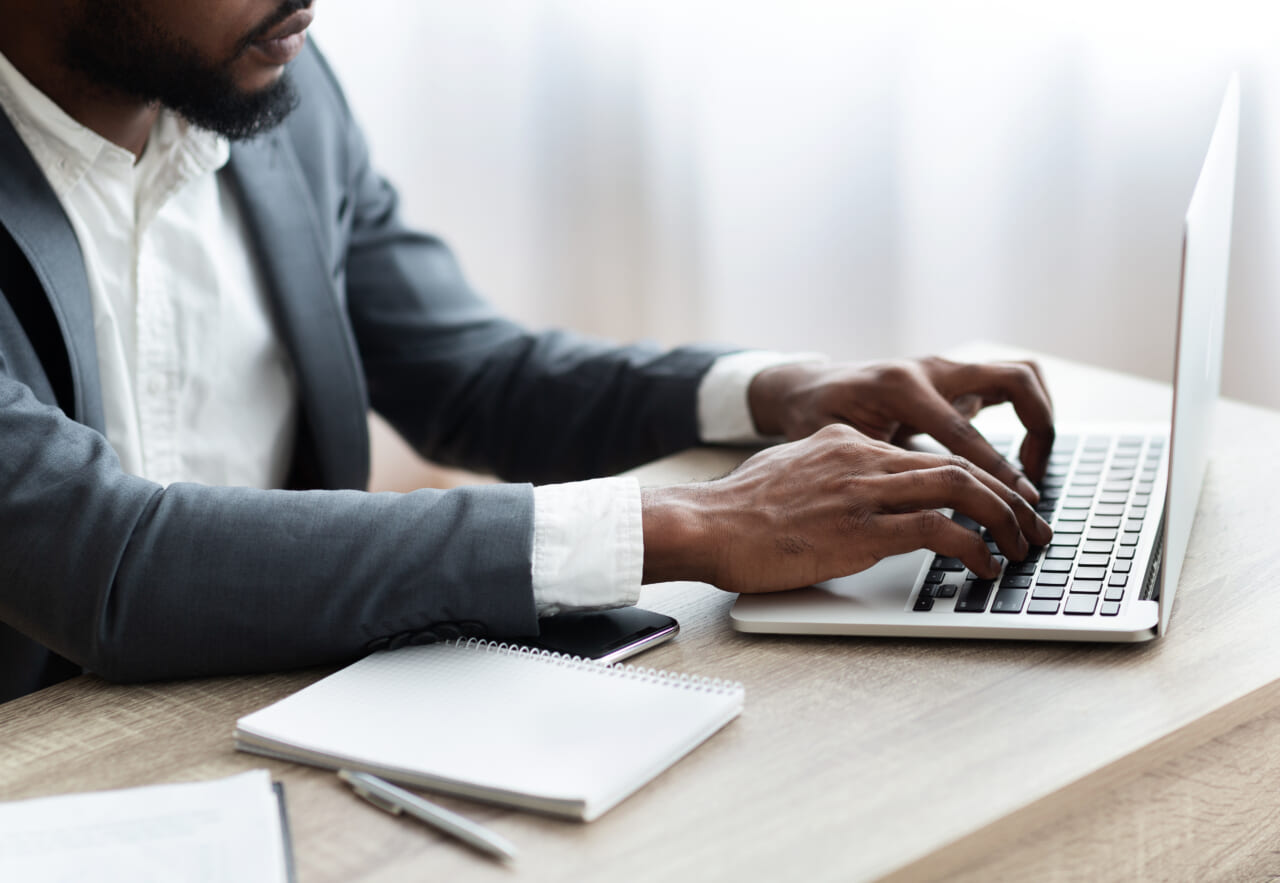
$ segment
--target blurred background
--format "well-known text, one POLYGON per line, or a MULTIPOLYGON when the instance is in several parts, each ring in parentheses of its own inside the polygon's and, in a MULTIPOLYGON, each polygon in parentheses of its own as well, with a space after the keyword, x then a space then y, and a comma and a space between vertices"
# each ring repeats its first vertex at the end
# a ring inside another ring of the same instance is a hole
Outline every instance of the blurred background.
POLYGON ((375 162, 400 187, 409 219, 449 240, 477 288, 508 312, 536 327, 563 325, 614 339, 711 340, 856 358, 935 352, 975 338, 1011 343, 1156 378, 1170 377, 1182 219, 1230 71, 1240 70, 1243 102, 1224 388, 1233 397, 1280 408, 1280 13, 1272 4, 1077 0, 1071 4, 873 0, 648 0, 470 0, 455 2, 320 3, 314 35, 337 69, 373 144, 375 162))

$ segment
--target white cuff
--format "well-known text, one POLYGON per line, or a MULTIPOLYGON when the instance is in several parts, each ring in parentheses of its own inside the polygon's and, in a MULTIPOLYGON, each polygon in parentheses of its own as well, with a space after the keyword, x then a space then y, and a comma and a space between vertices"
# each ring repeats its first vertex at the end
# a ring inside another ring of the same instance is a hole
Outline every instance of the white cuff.
POLYGON ((737 444, 766 441, 757 431, 750 412, 747 393, 750 383, 756 375, 765 369, 785 364, 828 361, 826 356, 814 353, 787 354, 754 350, 736 353, 718 358, 701 381, 698 391, 698 420, 700 441, 709 444, 737 444))
POLYGON ((535 487, 532 583, 535 604, 539 617, 571 610, 611 608, 636 604, 643 574, 643 530, 639 481, 629 476, 535 487))

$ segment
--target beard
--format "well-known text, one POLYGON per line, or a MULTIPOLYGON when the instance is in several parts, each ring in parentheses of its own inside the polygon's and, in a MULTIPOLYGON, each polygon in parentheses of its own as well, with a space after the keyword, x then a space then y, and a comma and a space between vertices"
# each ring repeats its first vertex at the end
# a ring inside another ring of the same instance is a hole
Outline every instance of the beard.
POLYGON ((169 109, 196 126, 234 140, 247 139, 278 126, 298 104, 298 95, 287 72, 266 88, 247 92, 237 85, 230 68, 254 39, 266 33, 290 14, 311 4, 312 0, 284 0, 275 14, 243 39, 233 56, 221 62, 206 61, 191 43, 150 20, 127 0, 86 0, 64 40, 66 64, 105 89, 169 109))

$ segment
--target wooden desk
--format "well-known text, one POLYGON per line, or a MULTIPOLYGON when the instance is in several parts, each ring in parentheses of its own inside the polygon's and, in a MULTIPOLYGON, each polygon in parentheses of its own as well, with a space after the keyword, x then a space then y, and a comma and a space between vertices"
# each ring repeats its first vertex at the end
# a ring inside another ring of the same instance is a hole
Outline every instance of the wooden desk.
MULTIPOLYGON (((733 597, 694 583, 646 588, 641 604, 676 616, 684 626, 678 640, 643 657, 645 665, 738 679, 747 685, 747 705, 742 717, 621 806, 588 826, 443 799, 506 834, 523 849, 515 868, 502 868, 409 821, 396 820, 360 803, 328 773, 235 753, 230 746, 234 719, 310 683, 323 671, 122 688, 86 676, 0 707, 0 796, 7 798, 212 777, 264 765, 286 782, 301 880, 679 880, 1038 879, 1257 879, 1280 874, 1280 652, 1280 550, 1273 519, 1280 500, 1280 414, 1228 403, 1223 410, 1169 636, 1138 646, 742 636, 731 631, 726 617, 733 597)), ((1168 407, 1168 391, 1155 384, 1046 359, 1060 418, 1158 418, 1168 407)), ((733 453, 703 450, 645 469, 645 481, 700 477, 728 468, 733 453)))

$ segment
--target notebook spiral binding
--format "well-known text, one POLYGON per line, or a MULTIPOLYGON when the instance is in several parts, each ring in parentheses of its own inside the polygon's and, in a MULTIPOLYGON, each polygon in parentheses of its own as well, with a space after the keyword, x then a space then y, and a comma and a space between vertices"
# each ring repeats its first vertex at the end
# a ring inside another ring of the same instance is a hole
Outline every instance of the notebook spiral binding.
POLYGON ((652 668, 616 663, 607 665, 591 659, 511 643, 491 641, 479 638, 467 638, 448 642, 463 649, 525 657, 563 667, 598 672, 614 677, 653 683, 663 683, 676 688, 711 693, 729 693, 744 689, 740 682, 723 679, 669 672, 652 668))

